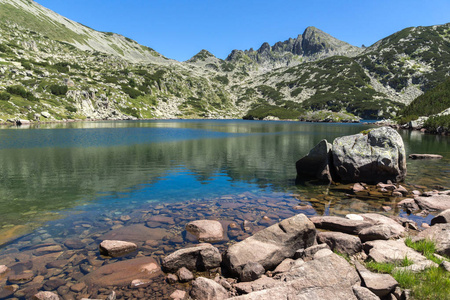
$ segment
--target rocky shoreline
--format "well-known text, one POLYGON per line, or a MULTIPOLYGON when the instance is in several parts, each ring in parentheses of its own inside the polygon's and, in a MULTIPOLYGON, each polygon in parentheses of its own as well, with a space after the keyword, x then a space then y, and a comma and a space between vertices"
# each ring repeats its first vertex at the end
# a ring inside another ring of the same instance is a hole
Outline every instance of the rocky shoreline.
MULTIPOLYGON (((0 291, 0 299, 31 297, 41 291, 45 297, 36 299, 77 299, 81 296, 88 299, 137 299, 154 298, 191 299, 265 299, 282 297, 300 299, 379 299, 361 297, 357 295, 371 295, 366 289, 377 295, 383 293, 406 297, 409 291, 400 291, 389 277, 389 286, 381 289, 379 276, 358 265, 368 258, 380 261, 393 261, 405 258, 397 255, 388 256, 388 252, 404 254, 416 264, 413 268, 435 266, 404 245, 405 236, 437 239, 442 254, 449 255, 448 226, 450 207, 450 190, 430 191, 408 190, 397 184, 379 184, 375 186, 355 183, 347 193, 364 197, 386 197, 401 193, 401 199, 412 199, 420 209, 410 213, 424 214, 438 207, 421 206, 422 198, 430 200, 439 195, 439 203, 449 203, 447 210, 434 218, 431 227, 427 223, 418 224, 408 219, 393 216, 389 217, 376 213, 348 214, 344 217, 296 214, 292 218, 287 215, 278 222, 268 213, 257 223, 266 225, 256 227, 254 222, 245 221, 241 223, 210 219, 192 218, 183 225, 185 230, 174 235, 171 239, 163 238, 170 232, 159 228, 176 223, 172 217, 150 213, 146 218, 146 225, 136 223, 137 215, 119 217, 124 226, 113 220, 116 228, 96 237, 89 245, 86 239, 67 239, 61 244, 47 242, 36 247, 7 255, 15 260, 5 264, 5 257, 0 257, 0 282, 5 282, 0 291), (165 241, 190 240, 188 246, 173 248, 165 241), (72 276, 75 281, 67 282, 62 275, 75 271, 72 276), (163 298, 160 292, 165 284, 168 292, 163 298), (335 253, 343 253, 350 258, 350 262, 335 253), (30 252, 36 256, 30 261, 30 252), (370 286, 370 282, 376 282, 375 287, 370 286)), ((221 203, 232 212, 234 206, 243 205, 238 202, 221 203)), ((401 201, 397 204, 407 210, 411 206, 409 201, 401 201)), ((85 222, 76 222, 82 232, 89 228, 85 222)), ((396 207, 382 207, 386 212, 396 207)), ((277 200, 272 204, 280 206, 281 202, 277 200)))
MULTIPOLYGON (((223 197, 212 203, 208 201, 194 203, 154 204, 137 211, 133 208, 130 213, 112 212, 95 221, 88 216, 80 220, 74 219, 72 226, 66 227, 57 223, 50 227, 59 233, 51 235, 44 228, 6 248, 0 256, 0 299, 110 299, 294 299, 409 299, 409 291, 400 289, 392 275, 372 273, 364 265, 367 260, 383 263, 398 263, 406 258, 412 263, 403 267, 410 271, 420 271, 437 265, 405 244, 405 238, 416 240, 434 240, 439 254, 450 256, 450 190, 441 189, 428 191, 421 187, 387 181, 372 185, 360 182, 345 187, 349 199, 360 199, 366 204, 375 199, 387 199, 383 205, 377 203, 377 211, 403 211, 419 217, 427 215, 434 211, 441 213, 428 222, 417 223, 410 219, 397 216, 386 216, 361 207, 362 213, 349 213, 339 216, 329 216, 329 210, 314 208, 316 198, 305 199, 300 194, 294 197, 266 198, 245 193, 236 197, 223 197)), ((402 153, 389 161, 405 163, 404 147, 380 138, 378 133, 393 130, 382 128, 355 136, 344 137, 344 141, 350 139, 376 141, 371 147, 396 146, 395 151, 380 151, 392 154, 398 150, 402 153)), ((401 180, 407 171, 400 166, 391 178, 401 180)), ((333 200, 330 192, 322 197, 328 204, 333 200)), ((442 267, 447 271, 447 261, 444 257, 442 267)), ((325 164, 330 171, 336 164, 325 164)), ((342 142, 347 145, 357 145, 347 142, 342 142)))

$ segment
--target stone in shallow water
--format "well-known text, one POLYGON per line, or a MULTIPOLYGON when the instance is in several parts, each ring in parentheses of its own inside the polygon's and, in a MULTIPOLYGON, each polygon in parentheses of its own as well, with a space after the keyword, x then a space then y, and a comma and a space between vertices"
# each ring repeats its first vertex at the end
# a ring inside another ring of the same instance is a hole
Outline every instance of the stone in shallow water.
POLYGON ((188 223, 185 228, 188 232, 197 237, 198 241, 211 242, 215 242, 220 241, 224 238, 223 232, 224 234, 223 228, 220 222, 213 220, 197 220, 188 223))
POLYGON ((199 245, 189 248, 178 250, 167 256, 162 260, 162 264, 163 268, 166 272, 176 272, 179 268, 185 267, 190 270, 194 270, 203 271, 209 269, 218 267, 222 261, 221 255, 218 249, 210 244, 199 244, 199 245))
POLYGON ((8 285, 6 286, 0 287, 0 299, 8 298, 9 297, 15 293, 18 289, 18 287, 17 285, 13 286, 12 285, 8 285))
POLYGON ((129 242, 113 240, 104 240, 104 241, 100 243, 99 248, 101 254, 106 256, 117 257, 130 253, 136 250, 137 249, 137 245, 133 243, 129 242))
POLYGON ((67 239, 64 243, 65 246, 69 249, 82 249, 86 247, 86 244, 79 239, 74 238, 72 239, 67 239))
POLYGON ((60 299, 58 295, 52 292, 44 291, 38 293, 33 296, 33 300, 58 300, 60 299))
POLYGON ((28 270, 29 271, 24 271, 23 273, 17 274, 13 274, 8 277, 8 282, 14 284, 21 284, 29 282, 34 279, 34 275, 32 271, 28 270))
POLYGON ((177 271, 177 277, 178 277, 180 282, 186 282, 190 281, 194 279, 194 277, 193 273, 186 268, 184 266, 177 271))
POLYGON ((99 287, 122 286, 127 286, 135 279, 152 279, 162 274, 156 261, 150 257, 143 257, 139 258, 136 258, 105 265, 96 270, 93 271, 81 279, 88 285, 92 284, 99 287))
POLYGON ((379 182, 385 182, 388 180, 395 182, 403 181, 406 175, 406 160, 404 143, 399 133, 394 129, 387 127, 380 127, 369 131, 368 134, 358 134, 336 138, 333 142, 332 152, 333 156, 333 163, 335 167, 335 172, 342 182, 363 182, 375 184, 379 182))
POLYGON ((4 265, 0 265, 0 276, 4 275, 5 274, 9 271, 9 268, 8 267, 4 265))
POLYGON ((173 292, 170 296, 171 299, 177 300, 181 300, 185 298, 186 294, 186 292, 181 290, 177 290, 173 292))
POLYGON ((308 154, 296 162, 297 175, 297 179, 308 179, 315 178, 327 182, 332 182, 330 166, 332 159, 331 151, 332 145, 325 140, 321 140, 317 145, 312 148, 308 154))
POLYGON ((48 291, 56 290, 57 289, 61 286, 65 285, 66 283, 66 281, 62 279, 53 279, 45 282, 43 288, 48 291))
POLYGON ((98 239, 103 240, 118 240, 132 242, 140 244, 148 240, 161 240, 166 237, 170 237, 174 235, 165 229, 161 228, 149 228, 144 225, 140 224, 133 225, 122 227, 118 229, 112 230, 103 235, 98 239))
POLYGON ((417 203, 421 209, 425 209, 431 211, 441 211, 445 210, 450 209, 450 195, 439 194, 426 197, 418 196, 414 198, 417 203))
POLYGON ((38 256, 41 255, 43 255, 51 253, 63 251, 62 247, 59 245, 50 245, 52 246, 48 246, 37 248, 34 252, 34 254, 38 256))

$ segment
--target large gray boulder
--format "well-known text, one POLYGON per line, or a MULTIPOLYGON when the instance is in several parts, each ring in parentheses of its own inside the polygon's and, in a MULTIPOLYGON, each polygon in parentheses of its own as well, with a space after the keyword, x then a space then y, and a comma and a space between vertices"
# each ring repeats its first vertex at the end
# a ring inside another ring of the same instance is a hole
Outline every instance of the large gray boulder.
POLYGON ((336 138, 333 142, 332 152, 333 156, 333 164, 339 180, 343 182, 364 182, 372 184, 389 180, 396 182, 403 181, 406 175, 406 162, 405 149, 402 138, 397 131, 389 127, 383 127, 370 130, 367 134, 361 133, 354 135, 336 138))
POLYGON ((206 278, 202 277, 198 277, 197 279, 192 282, 192 288, 190 292, 190 296, 195 300, 220 300, 228 298, 228 294, 224 287, 217 283, 213 280, 206 278))
POLYGON ((433 225, 441 223, 450 223, 450 209, 448 209, 442 212, 432 219, 430 224, 433 225))
POLYGON ((411 248, 407 247, 403 239, 399 239, 397 240, 379 240, 371 241, 364 243, 363 247, 368 256, 376 262, 383 263, 391 263, 395 264, 400 262, 406 257, 414 263, 419 263, 427 260, 426 257, 411 248))
POLYGON ((205 243, 189 248, 181 249, 176 251, 165 257, 162 261, 162 266, 165 271, 174 273, 179 269, 183 267, 192 270, 202 271, 220 266, 222 259, 221 255, 218 249, 210 244, 205 243))
POLYGON ((317 235, 317 241, 321 244, 325 243, 329 246, 331 250, 336 251, 340 253, 351 255, 361 252, 362 248, 361 240, 356 236, 351 235, 339 232, 319 232, 317 235))
POLYGON ((388 217, 379 214, 373 213, 367 213, 359 215, 364 218, 364 221, 370 222, 374 225, 383 225, 388 227, 390 231, 390 234, 388 238, 397 238, 401 236, 405 233, 405 228, 394 220, 388 217))
POLYGON ((317 144, 314 148, 312 148, 308 154, 296 162, 297 179, 307 179, 316 178, 323 181, 328 182, 332 182, 331 169, 330 164, 332 160, 331 150, 333 146, 324 139, 317 144))
POLYGON ((311 246, 315 243, 316 231, 314 224, 303 214, 299 214, 260 231, 248 238, 229 247, 224 257, 224 262, 228 269, 236 275, 240 274, 243 267, 249 262, 259 262, 266 270, 274 268, 286 258, 293 257, 296 251, 311 246))
POLYGON ((333 253, 327 256, 294 266, 290 271, 276 276, 279 280, 278 284, 272 281, 268 282, 266 289, 262 290, 258 290, 242 296, 231 298, 237 300, 246 300, 301 299, 308 300, 312 299, 331 300, 346 300, 357 299, 353 292, 352 286, 360 284, 360 279, 354 267, 349 264, 346 260, 333 253))
POLYGON ((360 263, 356 262, 356 267, 359 274, 363 282, 365 287, 366 287, 377 296, 382 297, 386 296, 394 290, 398 286, 398 282, 389 274, 383 274, 375 273, 371 272, 364 267, 360 263))
POLYGON ((355 220, 334 216, 316 216, 309 219, 315 224, 316 228, 328 230, 337 231, 350 234, 357 234, 365 228, 371 227, 374 224, 368 221, 359 220, 355 220))
POLYGON ((418 196, 414 198, 414 199, 421 209, 425 209, 431 211, 441 211, 445 210, 450 209, 450 195, 442 194, 434 194, 436 195, 426 196, 418 196))

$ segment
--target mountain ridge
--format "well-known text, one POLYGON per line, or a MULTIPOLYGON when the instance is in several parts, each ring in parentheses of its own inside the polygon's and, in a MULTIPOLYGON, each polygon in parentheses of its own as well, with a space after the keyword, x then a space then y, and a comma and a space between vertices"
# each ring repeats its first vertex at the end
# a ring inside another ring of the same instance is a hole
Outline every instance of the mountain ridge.
POLYGON ((314 27, 308 27, 301 35, 270 45, 264 42, 258 50, 233 50, 224 61, 204 49, 185 62, 170 60, 153 50, 115 33, 99 32, 63 17, 28 0, 0 0, 0 99, 0 119, 26 119, 40 121, 68 119, 167 118, 212 118, 273 117, 295 119, 316 110, 351 113, 364 118, 386 118, 396 116, 399 111, 425 91, 442 82, 450 73, 450 24, 408 28, 395 33, 366 48, 360 48, 339 40, 314 27), (73 26, 76 31, 71 31, 67 26, 73 26))

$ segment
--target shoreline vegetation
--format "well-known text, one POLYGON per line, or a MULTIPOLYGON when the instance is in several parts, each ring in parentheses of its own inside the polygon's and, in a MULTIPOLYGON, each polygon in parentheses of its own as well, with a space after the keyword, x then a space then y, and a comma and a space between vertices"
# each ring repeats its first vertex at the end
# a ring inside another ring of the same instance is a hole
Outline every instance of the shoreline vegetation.
MULTIPOLYGON (((320 123, 357 123, 380 126, 388 126, 395 129, 399 129, 419 131, 423 133, 442 135, 450 135, 450 115, 444 115, 442 116, 432 117, 425 122, 419 123, 411 121, 409 123, 401 125, 397 121, 389 119, 385 120, 369 120, 332 118, 331 117, 324 119, 308 119, 304 118, 296 119, 280 119, 273 117, 267 117, 258 121, 280 121, 297 122, 320 123)), ((204 118, 200 119, 194 118, 144 118, 140 119, 136 118, 127 118, 110 120, 106 119, 92 119, 78 119, 56 120, 40 121, 18 120, 9 120, 5 122, 0 122, 0 126, 7 126, 11 127, 16 126, 27 126, 43 124, 53 124, 79 122, 124 121, 146 121, 169 120, 250 120, 250 121, 259 119, 250 119, 220 118, 204 118)))

